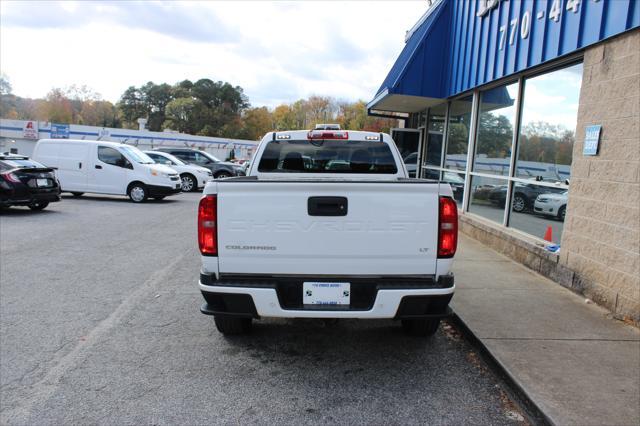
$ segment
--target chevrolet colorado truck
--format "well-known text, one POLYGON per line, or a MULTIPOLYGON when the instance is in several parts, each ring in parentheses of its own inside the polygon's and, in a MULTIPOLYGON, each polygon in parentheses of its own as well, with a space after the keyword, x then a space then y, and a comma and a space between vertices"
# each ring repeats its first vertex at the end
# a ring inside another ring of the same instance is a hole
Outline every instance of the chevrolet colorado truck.
POLYGON ((224 334, 242 334, 250 331, 254 319, 274 317, 287 318, 387 318, 401 321, 403 329, 410 335, 429 336, 436 332, 441 318, 450 314, 449 302, 454 292, 454 278, 450 270, 457 245, 458 220, 457 208, 450 185, 431 180, 409 178, 398 149, 389 134, 323 129, 307 131, 281 131, 268 133, 259 144, 246 176, 207 182, 198 209, 198 238, 202 261, 199 287, 205 300, 200 312, 213 316, 218 330, 224 334))

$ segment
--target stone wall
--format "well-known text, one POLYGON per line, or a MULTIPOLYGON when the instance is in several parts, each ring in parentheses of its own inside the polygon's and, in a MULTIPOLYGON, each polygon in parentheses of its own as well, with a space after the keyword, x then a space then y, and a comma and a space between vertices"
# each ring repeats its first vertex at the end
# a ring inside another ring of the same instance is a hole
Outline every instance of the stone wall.
POLYGON ((614 312, 617 317, 640 323, 640 30, 636 29, 586 50, 576 133, 576 142, 573 152, 572 171, 567 212, 558 263, 574 272, 572 287, 614 312), (586 125, 602 124, 599 154, 595 156, 582 156, 586 125))

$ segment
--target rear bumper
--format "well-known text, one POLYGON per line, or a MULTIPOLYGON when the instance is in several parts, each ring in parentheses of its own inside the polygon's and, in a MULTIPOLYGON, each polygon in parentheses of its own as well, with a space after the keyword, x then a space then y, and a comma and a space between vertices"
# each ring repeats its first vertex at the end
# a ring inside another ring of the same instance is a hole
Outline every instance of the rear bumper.
POLYGON ((253 285, 243 281, 218 281, 210 279, 211 276, 202 274, 199 286, 206 302, 201 308, 202 313, 212 315, 223 315, 241 317, 322 318, 395 319, 442 317, 449 316, 451 312, 448 306, 455 289, 453 275, 442 277, 438 280, 428 279, 411 280, 402 277, 395 282, 391 279, 345 279, 352 282, 352 304, 346 307, 303 305, 296 297, 302 298, 302 281, 310 278, 293 278, 256 281, 253 285))
POLYGON ((177 181, 173 187, 153 185, 146 185, 149 192, 149 196, 153 197, 156 196, 166 196, 176 194, 182 192, 182 187, 180 181, 177 181))
POLYGON ((31 192, 27 190, 4 191, 0 196, 0 205, 4 206, 21 205, 29 205, 35 202, 40 202, 44 201, 49 202, 56 202, 61 200, 60 192, 58 188, 53 189, 41 192, 31 192))

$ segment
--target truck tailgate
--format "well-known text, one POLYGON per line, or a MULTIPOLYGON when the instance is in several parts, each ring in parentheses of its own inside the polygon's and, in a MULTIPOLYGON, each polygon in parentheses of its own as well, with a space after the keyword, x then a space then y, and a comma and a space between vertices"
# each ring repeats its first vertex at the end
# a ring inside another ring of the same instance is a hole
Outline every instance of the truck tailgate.
POLYGON ((236 181, 218 182, 218 230, 219 270, 221 274, 379 275, 434 275, 436 270, 438 219, 438 184, 422 181, 411 182, 295 181, 236 181))

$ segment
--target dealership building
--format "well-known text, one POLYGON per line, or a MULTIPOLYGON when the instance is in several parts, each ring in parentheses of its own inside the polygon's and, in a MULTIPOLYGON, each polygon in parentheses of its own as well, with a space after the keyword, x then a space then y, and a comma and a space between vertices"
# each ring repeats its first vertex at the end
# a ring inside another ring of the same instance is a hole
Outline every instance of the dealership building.
POLYGON ((368 107, 369 115, 403 118, 404 127, 391 131, 411 173, 451 184, 460 212, 461 230, 536 271, 608 308, 616 317, 640 323, 640 0, 433 0, 425 14, 405 36, 405 46, 368 107))

